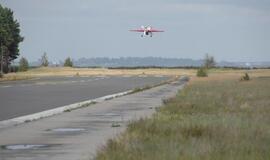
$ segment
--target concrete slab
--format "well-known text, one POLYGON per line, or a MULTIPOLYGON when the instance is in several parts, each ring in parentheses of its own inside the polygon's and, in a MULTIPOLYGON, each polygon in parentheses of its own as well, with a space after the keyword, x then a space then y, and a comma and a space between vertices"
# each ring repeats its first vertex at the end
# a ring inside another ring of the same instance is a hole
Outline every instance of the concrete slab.
POLYGON ((17 81, 11 82, 4 82, 0 83, 0 111, 0 121, 6 120, 53 109, 71 104, 98 98, 108 95, 115 94, 120 92, 124 92, 139 87, 158 84, 162 82, 170 79, 172 77, 160 77, 160 78, 151 76, 147 77, 143 77, 133 76, 128 78, 124 78, 120 76, 109 76, 105 77, 97 76, 91 77, 46 77, 38 79, 32 80, 17 81))
POLYGON ((32 122, 27 123, 14 127, 0 129, 0 160, 83 160, 88 160, 93 158, 97 150, 104 145, 106 141, 122 132, 130 121, 140 119, 138 118, 150 116, 155 112, 155 108, 160 106, 162 104, 162 100, 174 96, 179 89, 183 88, 186 79, 182 79, 177 82, 153 88, 148 90, 102 102, 91 106, 51 117, 32 122), (65 129, 73 129, 74 132, 68 131, 65 132, 65 129), (54 132, 57 131, 61 130, 61 132, 54 132))

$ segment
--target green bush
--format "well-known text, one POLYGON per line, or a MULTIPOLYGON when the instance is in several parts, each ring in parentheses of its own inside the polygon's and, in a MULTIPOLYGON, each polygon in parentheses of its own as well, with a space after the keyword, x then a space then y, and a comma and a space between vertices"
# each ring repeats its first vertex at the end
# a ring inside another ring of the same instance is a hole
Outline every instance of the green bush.
POLYGON ((208 76, 207 72, 205 68, 199 68, 197 72, 197 77, 207 77, 208 76))
POLYGON ((70 57, 69 57, 65 60, 64 67, 73 67, 73 63, 70 57))
POLYGON ((26 58, 22 57, 19 62, 19 71, 23 71, 21 72, 26 71, 27 71, 29 67, 29 64, 26 58))

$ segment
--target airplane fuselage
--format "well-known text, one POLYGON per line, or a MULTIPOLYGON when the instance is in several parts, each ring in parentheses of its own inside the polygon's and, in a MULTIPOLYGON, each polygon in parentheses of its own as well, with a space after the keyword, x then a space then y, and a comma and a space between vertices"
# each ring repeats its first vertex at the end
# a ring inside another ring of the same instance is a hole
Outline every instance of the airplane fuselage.
POLYGON ((152 37, 152 32, 148 30, 145 30, 143 35, 142 36, 145 35, 145 36, 149 36, 152 37))

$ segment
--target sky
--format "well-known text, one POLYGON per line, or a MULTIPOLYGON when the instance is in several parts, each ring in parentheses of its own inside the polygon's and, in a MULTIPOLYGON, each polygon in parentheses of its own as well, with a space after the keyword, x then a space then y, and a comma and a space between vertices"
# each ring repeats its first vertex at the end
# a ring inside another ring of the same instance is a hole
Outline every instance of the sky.
POLYGON ((146 57, 150 56, 157 57, 202 59, 206 53, 214 56, 217 61, 270 61, 270 0, 146 0, 46 0, 0 0, 2 6, 10 8, 14 11, 14 15, 21 27, 21 34, 25 39, 20 45, 20 55, 25 57, 31 61, 37 61, 45 51, 51 61, 57 62, 68 57, 75 59, 97 57, 146 57), (141 38, 139 33, 128 32, 131 29, 137 29, 142 25, 164 30, 166 32, 154 34, 153 38, 147 37, 141 38))

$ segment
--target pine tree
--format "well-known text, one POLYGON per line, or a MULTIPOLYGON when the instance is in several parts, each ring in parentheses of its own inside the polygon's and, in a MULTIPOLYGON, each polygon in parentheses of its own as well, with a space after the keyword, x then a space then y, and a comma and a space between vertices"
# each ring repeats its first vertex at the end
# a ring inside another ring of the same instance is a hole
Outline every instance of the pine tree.
POLYGON ((26 58, 22 57, 19 62, 19 71, 27 71, 29 67, 29 64, 26 58))
POLYGON ((45 51, 44 54, 42 56, 40 62, 41 60, 41 66, 46 67, 49 65, 48 56, 47 58, 47 54, 45 51))
POLYGON ((23 37, 20 36, 20 26, 18 22, 14 18, 13 13, 9 8, 5 8, 0 5, 0 63, 1 73, 3 73, 4 68, 6 73, 8 71, 8 67, 11 61, 15 60, 19 55, 19 43, 23 41, 23 37))
POLYGON ((73 67, 73 63, 70 57, 69 57, 67 58, 66 59, 64 65, 64 67, 73 67))
POLYGON ((204 67, 207 69, 214 67, 215 67, 216 63, 214 57, 209 55, 210 54, 206 54, 204 60, 204 67))

